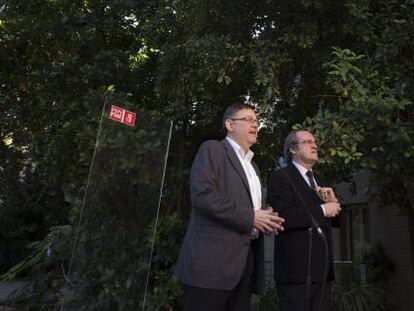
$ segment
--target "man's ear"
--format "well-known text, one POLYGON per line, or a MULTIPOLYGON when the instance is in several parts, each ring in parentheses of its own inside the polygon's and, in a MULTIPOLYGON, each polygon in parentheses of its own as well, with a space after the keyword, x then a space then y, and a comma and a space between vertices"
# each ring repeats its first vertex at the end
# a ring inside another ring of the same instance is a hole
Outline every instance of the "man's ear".
POLYGON ((290 153, 292 154, 296 154, 296 152, 291 148, 289 148, 290 153))
POLYGON ((225 126, 228 132, 233 132, 233 124, 231 120, 230 119, 226 119, 225 122, 225 126))

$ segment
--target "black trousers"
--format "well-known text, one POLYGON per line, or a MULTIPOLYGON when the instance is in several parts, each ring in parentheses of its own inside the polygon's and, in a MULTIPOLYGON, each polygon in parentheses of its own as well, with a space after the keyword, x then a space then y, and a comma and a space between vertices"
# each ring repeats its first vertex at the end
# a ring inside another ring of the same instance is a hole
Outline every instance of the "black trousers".
POLYGON ((307 298, 307 285, 304 283, 279 283, 277 287, 279 299, 279 311, 330 311, 330 301, 332 285, 332 282, 327 282, 324 290, 322 294, 320 283, 312 283, 310 286, 310 298, 308 303, 307 298), (308 309, 308 305, 310 305, 308 309))
POLYGON ((183 301, 184 311, 251 311, 251 285, 254 266, 254 259, 253 246, 250 246, 247 261, 241 279, 237 285, 233 290, 228 290, 208 289, 190 286, 183 284, 183 301))

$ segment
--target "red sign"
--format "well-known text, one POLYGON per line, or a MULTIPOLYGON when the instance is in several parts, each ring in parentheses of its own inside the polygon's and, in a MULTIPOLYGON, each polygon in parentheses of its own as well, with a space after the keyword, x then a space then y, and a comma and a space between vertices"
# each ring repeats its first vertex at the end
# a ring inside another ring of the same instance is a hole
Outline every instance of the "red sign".
POLYGON ((133 127, 135 124, 136 118, 136 114, 132 112, 116 106, 112 105, 109 117, 110 119, 133 127))

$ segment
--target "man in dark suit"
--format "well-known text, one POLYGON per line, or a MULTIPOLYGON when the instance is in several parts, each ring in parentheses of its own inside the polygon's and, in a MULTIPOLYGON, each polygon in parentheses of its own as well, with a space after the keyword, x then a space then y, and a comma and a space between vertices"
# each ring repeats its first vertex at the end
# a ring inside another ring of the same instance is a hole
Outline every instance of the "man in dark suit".
POLYGON ((251 292, 260 292, 263 286, 264 270, 264 249, 262 232, 276 232, 283 229, 281 225, 283 220, 270 209, 263 209, 264 197, 256 165, 251 160, 254 154, 249 148, 256 143, 259 124, 254 108, 246 104, 233 104, 227 108, 223 118, 223 127, 227 133, 227 137, 221 141, 207 141, 201 145, 194 160, 191 170, 190 187, 192 208, 191 217, 176 267, 175 275, 182 281, 184 311, 250 311, 250 300, 251 292))
POLYGON ((289 163, 286 167, 274 172, 268 180, 268 196, 269 202, 284 220, 284 232, 275 237, 275 278, 278 290, 280 311, 328 311, 331 287, 334 276, 332 244, 332 226, 339 226, 340 205, 332 189, 314 174, 312 168, 318 160, 318 149, 314 136, 306 130, 297 130, 290 133, 287 137, 284 144, 285 157, 289 163), (323 242, 325 237, 327 243, 323 242))

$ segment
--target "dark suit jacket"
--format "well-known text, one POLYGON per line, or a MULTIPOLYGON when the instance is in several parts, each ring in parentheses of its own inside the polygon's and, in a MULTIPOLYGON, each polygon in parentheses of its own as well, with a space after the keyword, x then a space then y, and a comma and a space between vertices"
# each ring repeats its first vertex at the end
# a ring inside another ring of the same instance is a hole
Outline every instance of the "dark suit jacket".
MULTIPOLYGON (((225 138, 221 141, 207 141, 200 146, 192 166, 190 184, 192 211, 190 220, 176 267, 175 275, 185 284, 196 287, 211 289, 231 290, 237 285, 242 276, 246 264, 251 238, 254 210, 248 183, 242 166, 234 150, 225 138)), ((253 285, 253 292, 261 292, 263 285, 264 263, 264 248, 263 237, 260 233, 255 258, 255 269, 253 285)), ((264 203, 264 195, 262 197, 264 203)))
MULTIPOLYGON (((281 217, 285 218, 284 226, 285 230, 275 237, 275 280, 279 283, 305 283, 308 267, 309 235, 308 229, 313 226, 310 218, 304 207, 303 201, 323 231, 327 239, 329 259, 328 264, 328 280, 334 280, 332 245, 332 226, 339 226, 339 216, 332 219, 325 218, 321 206, 322 202, 319 198, 314 190, 310 188, 294 164, 290 163, 287 167, 274 172, 269 179, 267 188, 268 200, 273 209, 278 212, 281 217)), ((324 274, 324 262, 325 254, 324 242, 317 232, 313 229, 312 240, 312 249, 311 270, 312 282, 321 282, 324 274)), ((326 186, 326 184, 315 175, 315 178, 319 186, 326 186)))

